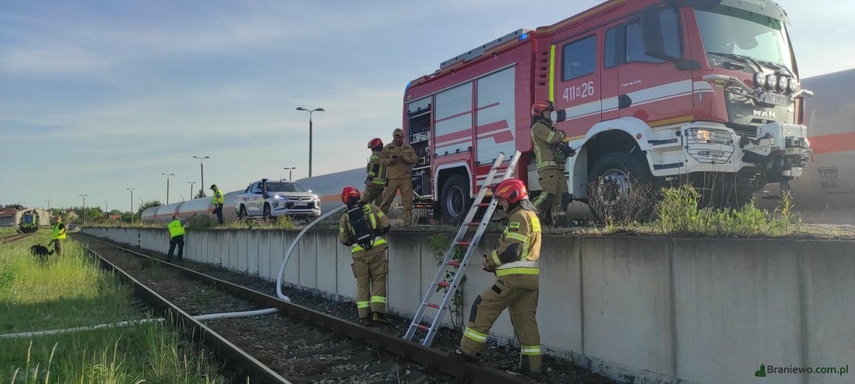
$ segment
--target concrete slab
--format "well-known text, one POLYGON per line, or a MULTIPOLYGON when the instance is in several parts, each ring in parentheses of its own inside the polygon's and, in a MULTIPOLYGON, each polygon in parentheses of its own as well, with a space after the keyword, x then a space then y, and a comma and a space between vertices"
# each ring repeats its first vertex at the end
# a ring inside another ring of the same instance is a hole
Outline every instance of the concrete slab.
MULTIPOLYGON (((801 311, 800 305, 798 247, 791 241, 751 239, 676 239, 672 241, 676 328, 677 377, 698 382, 742 383, 755 380, 754 374, 762 364, 785 366, 803 361, 801 311)), ((801 375, 779 375, 774 378, 776 383, 803 383, 801 375)))
POLYGON ((299 285, 308 289, 313 289, 317 288, 317 280, 318 258, 319 247, 316 233, 310 231, 302 240, 300 244, 299 269, 299 285))
POLYGON ((540 294, 537 319, 543 347, 550 349, 582 353, 582 295, 580 245, 582 241, 578 238, 566 239, 558 239, 551 236, 544 236, 541 250, 540 265, 540 294))

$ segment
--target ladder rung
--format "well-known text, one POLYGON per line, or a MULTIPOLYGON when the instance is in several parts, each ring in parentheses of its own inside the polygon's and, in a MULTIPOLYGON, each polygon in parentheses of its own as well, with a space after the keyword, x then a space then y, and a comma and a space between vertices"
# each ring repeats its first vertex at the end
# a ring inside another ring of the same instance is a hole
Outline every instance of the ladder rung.
POLYGON ((480 224, 480 222, 471 222, 469 223, 468 224, 468 225, 473 227, 481 225, 480 224))
POLYGON ((466 246, 467 247, 471 245, 471 242, 465 241, 461 241, 457 243, 459 244, 458 245, 462 246, 466 246))
POLYGON ((446 288, 450 286, 450 284, 444 281, 440 282, 439 282, 436 284, 442 287, 446 287, 446 288))
POLYGON ((434 303, 427 303, 426 306, 433 308, 439 309, 439 305, 434 303))
POLYGON ((424 330, 429 330, 430 328, 431 327, 427 326, 421 324, 417 324, 416 326, 421 329, 424 330))
POLYGON ((491 204, 489 203, 479 203, 478 206, 481 207, 487 207, 491 204))
POLYGON ((454 261, 450 261, 449 260, 448 265, 456 267, 459 267, 461 265, 460 262, 454 261))

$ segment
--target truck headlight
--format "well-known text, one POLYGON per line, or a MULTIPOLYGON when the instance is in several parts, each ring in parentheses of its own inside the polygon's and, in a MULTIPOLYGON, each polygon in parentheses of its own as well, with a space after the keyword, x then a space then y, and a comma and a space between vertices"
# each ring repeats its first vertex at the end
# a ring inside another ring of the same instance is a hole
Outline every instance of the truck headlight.
POLYGON ((756 88, 761 88, 765 87, 766 83, 766 75, 760 72, 758 72, 754 74, 753 78, 754 84, 756 88))
POLYGON ((731 142, 731 137, 729 133, 725 131, 709 129, 695 128, 689 129, 689 138, 698 143, 705 143, 728 144, 731 142))
POLYGON ((775 87, 775 84, 777 84, 777 78, 774 74, 770 74, 766 76, 766 88, 771 90, 771 89, 775 87))
POLYGON ((788 84, 788 77, 784 76, 779 76, 778 79, 777 83, 776 88, 779 92, 783 92, 787 90, 788 84))
POLYGON ((799 89, 799 85, 797 80, 794 78, 789 78, 787 88, 790 93, 794 93, 799 89))

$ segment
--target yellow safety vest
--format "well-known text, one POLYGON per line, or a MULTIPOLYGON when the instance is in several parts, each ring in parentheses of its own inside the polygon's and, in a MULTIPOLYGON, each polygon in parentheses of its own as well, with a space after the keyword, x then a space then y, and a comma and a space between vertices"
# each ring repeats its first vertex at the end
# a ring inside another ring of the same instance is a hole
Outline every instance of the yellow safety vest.
POLYGON ((60 232, 60 228, 59 227, 61 223, 56 223, 53 229, 52 238, 53 239, 63 240, 66 239, 66 235, 65 231, 60 232))
POLYGON ((185 231, 180 221, 181 220, 174 220, 168 224, 168 228, 170 233, 170 237, 173 238, 180 235, 184 235, 185 231))
POLYGON ((214 195, 212 199, 212 203, 215 205, 223 205, 224 203, 224 198, 222 193, 219 189, 214 192, 214 195))

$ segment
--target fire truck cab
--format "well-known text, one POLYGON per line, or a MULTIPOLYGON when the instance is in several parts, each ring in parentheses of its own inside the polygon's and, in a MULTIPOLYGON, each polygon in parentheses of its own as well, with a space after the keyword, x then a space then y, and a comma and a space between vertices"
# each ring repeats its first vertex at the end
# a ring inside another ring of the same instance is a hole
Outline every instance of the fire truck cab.
POLYGON ((618 205, 639 182, 657 187, 688 182, 696 186, 711 206, 737 206, 745 203, 768 182, 786 182, 800 176, 809 156, 803 98, 812 94, 800 88, 798 70, 786 28, 787 15, 774 1, 704 0, 611 0, 550 26, 529 30, 518 30, 440 64, 438 71, 411 81, 405 91, 403 125, 410 143, 422 159, 413 172, 414 191, 423 199, 433 201, 445 220, 458 220, 464 216, 496 155, 502 150, 509 156, 519 149, 523 154, 516 172, 534 192, 539 191, 531 148, 529 108, 536 100, 552 100, 557 110, 553 117, 556 128, 565 132, 577 154, 564 165, 571 199, 587 203, 597 200, 601 206, 618 205), (598 180, 601 187, 590 188, 598 180))

